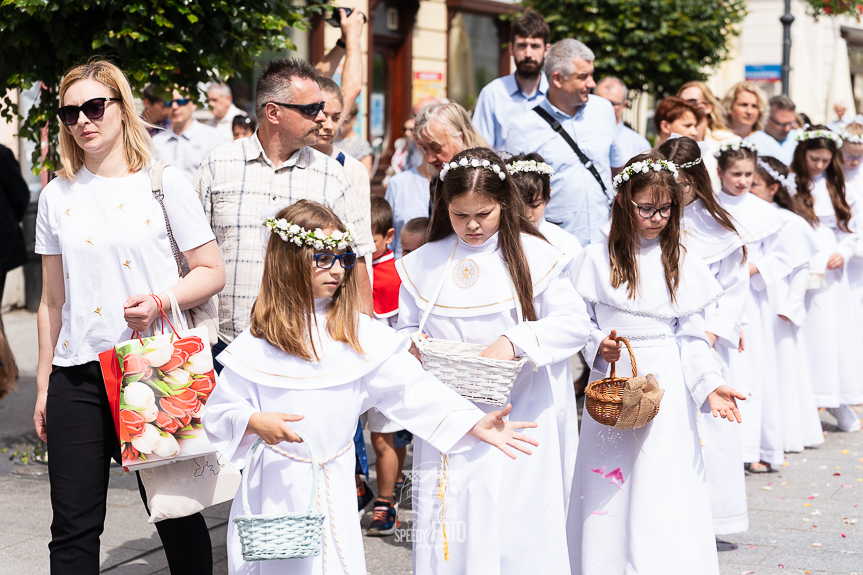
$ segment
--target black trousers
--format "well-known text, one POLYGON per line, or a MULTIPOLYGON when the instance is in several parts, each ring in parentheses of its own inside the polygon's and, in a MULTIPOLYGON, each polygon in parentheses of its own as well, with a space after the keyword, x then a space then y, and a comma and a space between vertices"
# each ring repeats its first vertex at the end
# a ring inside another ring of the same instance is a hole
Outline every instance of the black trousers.
MULTIPOLYGON (((48 436, 50 493, 53 513, 51 529, 52 539, 49 544, 51 575, 95 575, 99 573, 100 536, 104 528, 111 458, 120 461, 120 449, 98 361, 78 366, 53 368, 50 378, 46 411, 48 436)), ((156 526, 164 548, 172 575, 212 575, 212 547, 206 523, 202 515, 198 513, 192 516, 158 522, 156 526)), ((139 487, 143 499, 144 493, 139 479, 139 487)))

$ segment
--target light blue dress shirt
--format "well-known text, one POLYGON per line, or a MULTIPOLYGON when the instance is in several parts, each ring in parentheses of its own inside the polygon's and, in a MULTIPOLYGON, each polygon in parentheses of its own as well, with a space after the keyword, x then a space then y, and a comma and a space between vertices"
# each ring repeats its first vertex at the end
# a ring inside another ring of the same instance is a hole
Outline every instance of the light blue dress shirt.
POLYGON ((616 142, 617 126, 612 104, 608 100, 591 94, 587 103, 579 108, 574 116, 569 116, 554 106, 547 100, 541 104, 562 126, 596 167, 606 187, 607 196, 594 177, 563 138, 541 117, 533 112, 525 114, 510 126, 503 149, 513 154, 538 152, 555 171, 551 181, 551 198, 544 217, 550 222, 555 223, 578 238, 582 245, 605 240, 601 230, 609 217, 610 197, 613 197, 611 167, 623 167, 628 158, 616 142))
POLYGON ((522 92, 513 74, 495 79, 483 88, 478 98, 472 120, 477 130, 494 150, 503 150, 507 130, 510 124, 527 113, 534 107, 544 101, 548 86, 548 82, 545 74, 541 73, 540 83, 534 94, 529 97, 522 92))
POLYGON ((628 127, 621 121, 617 126, 616 144, 625 160, 624 165, 626 161, 639 154, 650 150, 651 146, 649 142, 644 136, 628 127))
POLYGON ((410 220, 419 217, 429 217, 429 180, 418 173, 417 168, 401 172, 392 178, 387 186, 385 198, 392 207, 395 236, 394 240, 390 245, 397 259, 402 258, 401 235, 401 229, 410 220))
POLYGON ((744 139, 751 142, 758 146, 758 156, 771 156, 777 159, 786 165, 790 165, 793 159, 794 152, 797 146, 797 137, 803 130, 797 129, 791 131, 784 141, 778 141, 764 131, 756 131, 744 139))

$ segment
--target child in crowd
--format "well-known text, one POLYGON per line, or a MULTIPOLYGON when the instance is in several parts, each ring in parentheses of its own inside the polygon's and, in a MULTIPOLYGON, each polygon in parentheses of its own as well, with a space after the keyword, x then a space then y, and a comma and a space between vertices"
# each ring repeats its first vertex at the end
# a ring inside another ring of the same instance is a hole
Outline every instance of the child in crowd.
POLYGON ((400 235, 402 251, 402 255, 407 255, 425 244, 429 221, 429 217, 418 217, 410 220, 402 227, 400 235))
MULTIPOLYGON (((529 432, 540 444, 530 458, 520 458, 514 465, 489 449, 445 457, 437 447, 421 439, 414 443, 414 573, 570 573, 565 534, 565 512, 559 436, 553 405, 572 382, 567 359, 586 342, 589 326, 583 304, 566 273, 572 259, 545 241, 527 219, 518 188, 500 157, 490 149, 474 148, 456 154, 439 173, 428 243, 395 263, 402 279, 398 329, 410 333, 424 332, 433 338, 489 346, 479 355, 507 361, 525 355, 534 365, 525 365, 516 378, 510 394, 513 418, 537 421, 538 428, 529 432)), ((483 411, 492 412, 493 406, 477 403, 483 411)))
POLYGON ((235 498, 228 525, 228 558, 230 574, 295 573, 322 575, 327 567, 346 573, 366 573, 361 531, 354 504, 351 482, 354 471, 352 440, 359 414, 374 406, 444 452, 461 452, 484 440, 513 457, 510 447, 529 453, 525 444, 537 444, 514 429, 535 425, 502 420, 510 408, 485 414, 425 372, 407 352, 407 340, 390 328, 361 314, 359 283, 353 266, 357 257, 349 250, 350 234, 332 211, 321 205, 302 199, 264 223, 272 233, 267 243, 261 291, 253 307, 250 327, 237 337, 217 359, 225 365, 202 422, 210 440, 228 460, 243 471, 249 492, 235 498), (316 511, 324 515, 322 551, 316 556, 279 562, 244 562, 235 518, 242 514, 245 497, 253 515, 275 515, 306 512, 313 489, 311 464, 320 466, 316 511), (309 450, 297 432, 315 449, 315 461, 309 461, 309 450), (247 453, 257 447, 246 466, 247 453))
POLYGON ((611 209, 611 226, 607 242, 588 245, 577 257, 574 266, 577 291, 586 302, 592 325, 591 337, 583 352, 595 380, 607 377, 611 362, 616 362, 616 376, 629 377, 633 373, 616 334, 626 337, 633 346, 639 375, 652 375, 662 390, 643 390, 661 405, 656 418, 642 427, 625 431, 597 423, 585 409, 570 507, 567 535, 573 575, 590 575, 632 573, 719 574, 719 569, 696 413, 708 408, 714 416, 740 421, 735 399, 744 397, 724 383, 707 337, 707 310, 723 293, 708 266, 694 252, 680 247, 680 227, 684 204, 682 187, 675 181, 677 167, 656 151, 635 156, 613 182, 617 193, 611 209), (668 553, 667 542, 675 541, 675 553, 668 553))
MULTIPOLYGON (((709 174, 704 164, 702 152, 695 140, 687 137, 669 139, 659 147, 659 152, 678 166, 678 183, 683 188, 684 208, 680 243, 703 259, 724 291, 724 295, 707 309, 706 335, 722 363, 723 378, 731 385, 736 386, 728 368, 730 355, 743 352, 743 341, 739 326, 749 288, 749 276, 744 243, 737 231, 730 215, 719 203, 713 190, 709 174)), ((700 420, 701 440, 713 516, 714 531, 716 535, 745 532, 748 528, 748 511, 739 426, 726 424, 719 419, 708 417, 700 420)))
POLYGON ((255 117, 238 115, 232 119, 232 131, 234 140, 236 140, 252 136, 257 128, 255 117))
POLYGON ((846 266, 855 254, 859 237, 853 230, 852 208, 846 196, 845 181, 839 147, 843 140, 824 126, 813 126, 799 136, 791 166, 796 185, 794 204, 799 214, 814 228, 819 252, 810 262, 810 273, 815 275, 820 286, 811 285, 806 299, 811 316, 803 327, 803 338, 810 358, 811 376, 818 406, 826 408, 837 419, 839 430, 860 431, 860 421, 850 406, 863 402, 863 381, 860 377, 855 355, 842 350, 861 348, 859 328, 849 318, 860 305, 860 301, 853 298, 846 266), (840 346, 834 345, 837 338, 844 343, 840 346))

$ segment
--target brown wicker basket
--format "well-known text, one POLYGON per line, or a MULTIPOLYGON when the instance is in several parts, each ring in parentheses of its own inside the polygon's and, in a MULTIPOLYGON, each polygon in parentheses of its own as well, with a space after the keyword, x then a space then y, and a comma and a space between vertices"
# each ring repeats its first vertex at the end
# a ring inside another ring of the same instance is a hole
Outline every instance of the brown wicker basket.
MULTIPOLYGON (((594 381, 588 385, 585 391, 585 407, 593 419, 599 423, 611 427, 615 426, 622 411, 622 403, 625 385, 629 377, 615 377, 615 363, 611 362, 610 377, 594 381)), ((617 336, 616 340, 624 343, 629 353, 632 369, 632 377, 637 377, 637 369, 634 354, 630 344, 626 338, 617 336)), ((650 417, 648 422, 655 418, 659 411, 658 405, 650 417)))

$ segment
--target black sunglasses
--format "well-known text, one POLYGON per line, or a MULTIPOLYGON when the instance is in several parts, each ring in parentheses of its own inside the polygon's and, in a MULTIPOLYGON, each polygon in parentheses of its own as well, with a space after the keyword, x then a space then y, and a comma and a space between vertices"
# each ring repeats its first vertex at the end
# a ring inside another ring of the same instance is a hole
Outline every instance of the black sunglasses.
POLYGON ((340 255, 329 253, 314 254, 315 263, 317 268, 322 269, 331 269, 335 264, 336 260, 339 260, 343 269, 348 269, 354 266, 357 257, 355 252, 348 252, 340 255))
POLYGON ((165 101, 165 107, 171 107, 175 103, 182 107, 187 105, 191 102, 191 98, 179 98, 165 101))
POLYGON ((322 102, 310 104, 291 104, 276 102, 267 102, 267 104, 272 104, 283 107, 296 109, 301 113, 308 116, 315 117, 324 110, 325 104, 322 100, 322 102))
POLYGON ((118 98, 95 98, 85 102, 80 106, 69 105, 61 107, 57 110, 57 114, 63 124, 68 125, 73 125, 77 123, 82 111, 88 119, 92 120, 102 118, 104 115, 106 102, 111 101, 123 101, 118 98))

